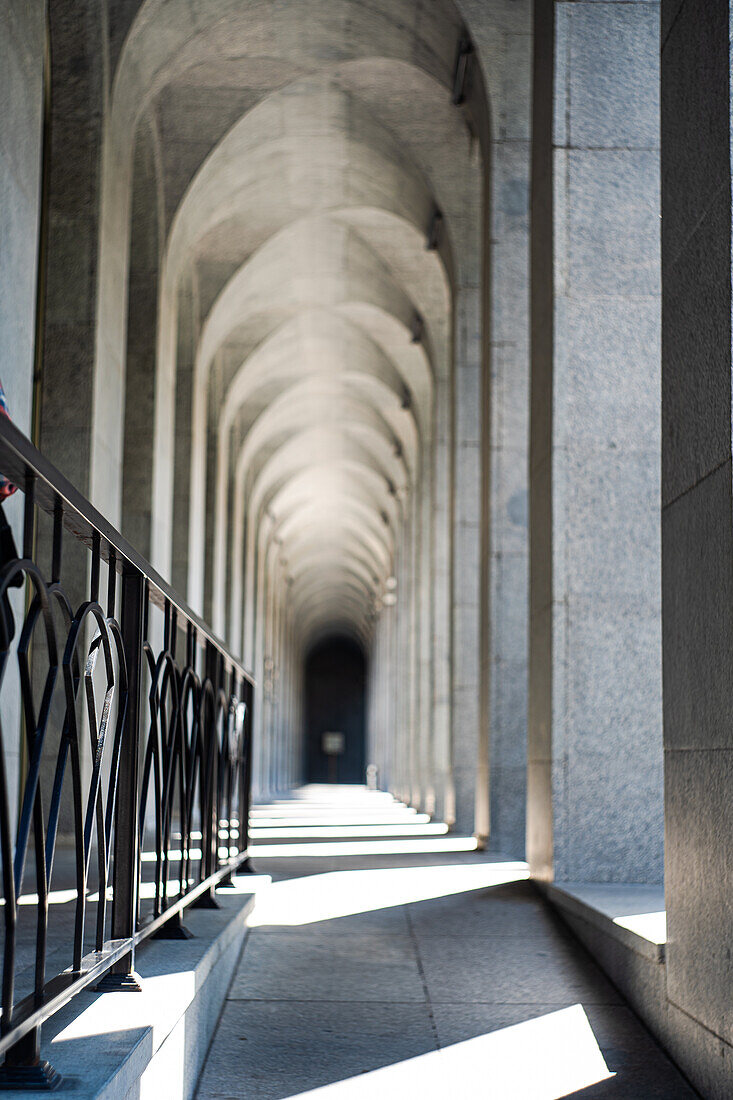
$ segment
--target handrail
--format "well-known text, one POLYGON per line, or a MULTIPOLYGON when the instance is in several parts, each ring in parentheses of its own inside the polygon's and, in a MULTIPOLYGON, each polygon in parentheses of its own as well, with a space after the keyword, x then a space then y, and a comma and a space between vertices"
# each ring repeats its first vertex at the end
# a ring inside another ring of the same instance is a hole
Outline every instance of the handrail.
POLYGON ((149 935, 176 939, 187 935, 180 918, 188 906, 216 907, 215 888, 231 881, 232 872, 248 870, 254 680, 224 644, 153 568, 6 417, 0 417, 0 471, 25 493, 22 552, 8 551, 7 523, 0 564, 0 849, 5 937, 3 952, 0 1033, 0 1088, 55 1088, 60 1078, 40 1057, 40 1026, 81 990, 98 981, 103 989, 139 989, 134 969, 135 947, 149 935), (71 795, 75 893, 72 966, 47 980, 48 908, 65 791, 71 795), (27 868, 35 872, 36 943, 33 992, 18 1002, 15 996, 18 902, 27 887, 27 868), (75 608, 63 584, 63 540, 68 534, 91 551, 85 599, 75 608), (27 764, 15 819, 5 766, 7 736, 22 736, 27 764), (22 730, 4 729, 3 688, 11 662, 17 661, 22 730), (37 509, 53 517, 51 544, 35 551, 37 509), (90 886, 97 885, 93 951, 86 950, 90 886), (149 621, 150 604, 162 610, 163 647, 156 645, 149 621), (139 886, 145 881, 153 912, 143 912, 139 886), (108 565, 105 607, 100 593, 101 563, 108 565), (151 824, 153 849, 143 861, 147 824, 151 824), (12 587, 25 587, 25 605, 11 598, 12 587), (43 551, 50 559, 50 572, 39 562, 43 551), (88 779, 81 763, 86 752, 90 763, 88 779))
MULTIPOLYGON (((200 636, 213 644, 223 652, 227 652, 225 644, 195 611, 191 609, 143 556, 133 547, 52 463, 43 455, 7 416, 0 419, 0 472, 26 493, 28 483, 32 482, 36 505, 52 516, 60 502, 63 513, 63 526, 78 540, 92 549, 95 533, 101 537, 101 558, 108 563, 112 550, 118 563, 126 560, 148 581, 152 602, 162 610, 167 600, 183 617, 194 624, 200 636)), ((254 684, 254 677, 229 653, 228 659, 245 679, 254 684)))

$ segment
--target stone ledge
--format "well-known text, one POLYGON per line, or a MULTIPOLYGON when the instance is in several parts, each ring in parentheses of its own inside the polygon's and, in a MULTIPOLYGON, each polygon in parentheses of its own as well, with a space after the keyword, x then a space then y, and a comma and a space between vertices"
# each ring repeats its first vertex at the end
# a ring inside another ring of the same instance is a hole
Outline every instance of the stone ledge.
POLYGON ((624 946, 651 961, 662 964, 665 960, 666 923, 664 887, 660 885, 573 883, 554 884, 537 882, 538 886, 550 903, 562 912, 585 921, 601 932, 616 939, 624 946))
MULTIPOLYGON (((148 940, 138 951, 135 968, 143 980, 142 992, 83 993, 51 1019, 42 1030, 42 1054, 64 1078, 57 1094, 77 1100, 188 1100, 192 1096, 247 933, 246 923, 255 901, 245 876, 238 876, 235 888, 217 890, 218 910, 187 910, 183 918, 194 939, 176 941, 148 940)), ((9 1091, 2 1096, 40 1099, 49 1093, 9 1091)))

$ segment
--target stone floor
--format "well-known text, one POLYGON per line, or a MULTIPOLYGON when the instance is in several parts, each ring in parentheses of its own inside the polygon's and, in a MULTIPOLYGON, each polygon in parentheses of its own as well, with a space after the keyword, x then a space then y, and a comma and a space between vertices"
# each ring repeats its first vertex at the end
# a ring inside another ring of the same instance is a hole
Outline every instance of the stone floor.
POLYGON ((525 864, 475 851, 471 839, 457 837, 381 794, 356 788, 309 788, 299 791, 294 799, 255 810, 255 864, 262 875, 250 933, 199 1084, 198 1100, 322 1100, 483 1097, 493 1100, 611 1100, 684 1100, 695 1095, 625 1003, 527 882, 525 864))

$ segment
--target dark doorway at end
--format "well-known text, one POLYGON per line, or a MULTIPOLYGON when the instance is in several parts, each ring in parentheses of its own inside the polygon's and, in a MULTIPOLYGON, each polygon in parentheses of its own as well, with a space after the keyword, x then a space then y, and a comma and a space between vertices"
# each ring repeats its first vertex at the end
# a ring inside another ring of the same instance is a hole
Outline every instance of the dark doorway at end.
POLYGON ((318 643, 307 656, 305 667, 305 772, 307 782, 359 784, 365 782, 365 695, 366 665, 364 653, 360 646, 348 637, 331 636, 318 643))

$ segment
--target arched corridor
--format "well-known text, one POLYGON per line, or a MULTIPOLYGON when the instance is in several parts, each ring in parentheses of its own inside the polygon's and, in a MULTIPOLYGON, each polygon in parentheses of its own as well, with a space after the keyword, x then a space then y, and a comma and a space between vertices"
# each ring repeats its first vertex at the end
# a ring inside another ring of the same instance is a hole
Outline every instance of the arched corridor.
MULTIPOLYGON (((526 1093, 728 1098, 733 1092, 730 827, 733 688, 731 406, 731 10, 717 0, 0 0, 0 864, 2 924, 0 1091, 78 1082, 81 1095, 193 1097, 210 1045, 200 1096, 282 1097, 367 1075, 362 1089, 387 1087, 365 994, 329 1071, 278 1078, 272 1050, 245 1056, 234 1080, 218 1078, 242 1003, 350 1003, 346 988, 369 973, 340 967, 343 920, 368 931, 363 949, 389 985, 390 935, 408 936, 406 1039, 387 1060, 404 1095, 408 1074, 499 1057, 501 1044, 549 1043, 554 1014, 575 1011, 572 973, 613 992, 577 1022, 597 1043, 589 1064, 611 1066, 617 1033, 628 1045, 613 1077, 582 1081, 582 1059, 526 1093), (309 877, 358 897, 387 870, 490 877, 506 864, 519 876, 470 903, 421 897, 338 915, 305 968, 309 877), (447 932, 420 943, 420 913, 455 919, 460 959, 447 932), (296 931, 264 930, 262 913, 283 896, 296 931), (87 1085, 76 1043, 99 1042, 87 1085), (435 994, 438 972, 452 965, 456 998, 435 994), (656 1082, 636 1062, 637 1045, 660 1070, 656 1082), (365 1062, 349 1060, 363 1019, 365 1062), (528 921, 526 952, 506 923, 528 921), (567 963, 557 1000, 542 991, 567 963), (632 1013, 640 1020, 616 1032, 611 1017, 632 1013), (524 999, 497 999, 517 978, 524 999), (108 1029, 85 1033, 92 1009, 108 1029)), ((307 1046, 322 1008, 306 1008, 277 1034, 283 1059, 307 1046)), ((496 1077, 497 1097, 520 1086, 496 1077)))
MULTIPOLYGON (((261 795, 297 779, 302 761, 301 679, 304 655, 325 631, 343 630, 373 650, 371 688, 391 709, 378 718, 372 707, 371 753, 385 781, 473 827, 473 800, 487 814, 473 765, 481 733, 475 699, 480 693, 478 595, 482 535, 479 484, 487 474, 481 448, 481 270, 489 149, 488 107, 481 69, 473 65, 460 112, 450 101, 460 16, 449 2, 421 10, 408 3, 389 6, 325 4, 312 19, 297 5, 202 6, 191 32, 183 5, 142 4, 121 50, 103 151, 102 206, 120 210, 118 221, 101 216, 100 263, 109 247, 124 258, 136 202, 157 213, 165 238, 156 264, 160 314, 146 332, 135 318, 135 348, 145 340, 156 363, 154 390, 138 387, 123 340, 103 352, 94 385, 113 386, 128 356, 126 451, 148 484, 134 477, 134 503, 118 512, 123 532, 132 534, 141 499, 149 501, 151 559, 242 657, 264 689, 255 716, 255 783, 261 795), (131 160, 132 129, 153 135, 158 157, 131 160), (460 705, 466 718, 457 724, 466 745, 452 743, 453 716, 460 705), (391 725, 403 730, 400 745, 379 743, 391 725), (460 600, 450 598, 458 572, 464 577, 460 600), (399 652, 399 681, 388 680, 399 652), (423 760, 419 783, 409 761, 423 760)), ((99 308, 106 330, 123 333, 113 317, 120 304, 101 290, 99 308)), ((131 296, 137 283, 131 242, 128 262, 131 296)))

